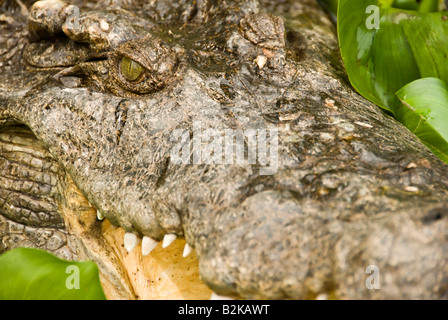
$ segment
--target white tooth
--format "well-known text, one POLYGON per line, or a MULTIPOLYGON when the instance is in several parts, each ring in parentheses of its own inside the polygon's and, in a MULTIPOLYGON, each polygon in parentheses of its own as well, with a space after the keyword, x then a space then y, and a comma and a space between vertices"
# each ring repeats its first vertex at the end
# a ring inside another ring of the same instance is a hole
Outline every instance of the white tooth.
POLYGON ((169 246, 177 237, 175 234, 166 234, 164 237, 162 247, 165 248, 169 246))
POLYGON ((193 250, 191 246, 187 243, 184 248, 183 255, 184 258, 188 256, 189 256, 192 251, 193 250))
POLYGON ((124 236, 124 243, 125 249, 129 252, 138 244, 139 240, 139 238, 133 233, 126 232, 124 236))
POLYGON ((210 300, 236 300, 230 297, 219 295, 213 292, 210 298, 210 300))
POLYGON ((104 220, 104 217, 98 209, 97 211, 97 219, 100 221, 104 220))
POLYGON ((142 240, 142 255, 145 256, 146 256, 151 253, 153 249, 157 246, 158 242, 149 237, 145 236, 144 236, 142 240))
POLYGON ((328 295, 324 293, 320 294, 316 297, 316 300, 328 300, 328 295))

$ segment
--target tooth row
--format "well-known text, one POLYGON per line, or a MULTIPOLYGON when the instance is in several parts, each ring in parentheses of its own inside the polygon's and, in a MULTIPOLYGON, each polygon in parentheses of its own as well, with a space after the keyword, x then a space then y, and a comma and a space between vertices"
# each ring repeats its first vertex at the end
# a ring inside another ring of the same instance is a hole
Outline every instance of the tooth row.
MULTIPOLYGON (((126 232, 124 236, 124 243, 125 249, 129 252, 133 250, 139 243, 140 239, 136 234, 130 232, 126 232)), ((142 240, 142 255, 145 256, 149 255, 156 246, 157 246, 158 242, 150 237, 144 236, 142 240)), ((165 248, 172 244, 177 237, 175 234, 166 234, 163 240, 162 247, 165 248)), ((192 247, 187 243, 184 248, 183 257, 187 257, 192 251, 192 247)))

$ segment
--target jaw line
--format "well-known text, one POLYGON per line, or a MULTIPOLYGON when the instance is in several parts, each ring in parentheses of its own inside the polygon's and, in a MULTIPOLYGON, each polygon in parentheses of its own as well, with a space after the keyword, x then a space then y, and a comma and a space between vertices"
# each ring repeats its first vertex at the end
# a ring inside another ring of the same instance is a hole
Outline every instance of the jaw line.
POLYGON ((84 197, 74 184, 70 177, 66 177, 64 189, 67 200, 63 205, 62 212, 67 230, 78 238, 84 247, 79 250, 84 251, 86 259, 92 260, 98 265, 100 272, 100 279, 107 299, 135 299, 148 300, 167 299, 208 300, 213 292, 200 280, 198 258, 194 249, 187 257, 183 257, 183 253, 186 242, 183 238, 176 239, 164 249, 162 242, 158 243, 146 257, 142 253, 142 241, 139 241, 129 253, 125 248, 124 241, 125 230, 120 227, 115 227, 106 219, 98 220, 97 211, 84 197))

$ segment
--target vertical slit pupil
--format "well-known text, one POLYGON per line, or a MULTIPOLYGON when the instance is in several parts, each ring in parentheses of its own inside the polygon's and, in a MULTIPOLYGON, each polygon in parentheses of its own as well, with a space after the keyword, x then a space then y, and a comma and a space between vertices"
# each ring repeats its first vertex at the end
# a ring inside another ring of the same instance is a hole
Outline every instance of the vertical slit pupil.
POLYGON ((130 81, 134 81, 139 77, 143 70, 143 67, 138 63, 131 59, 127 57, 123 57, 121 61, 121 71, 126 80, 130 81))

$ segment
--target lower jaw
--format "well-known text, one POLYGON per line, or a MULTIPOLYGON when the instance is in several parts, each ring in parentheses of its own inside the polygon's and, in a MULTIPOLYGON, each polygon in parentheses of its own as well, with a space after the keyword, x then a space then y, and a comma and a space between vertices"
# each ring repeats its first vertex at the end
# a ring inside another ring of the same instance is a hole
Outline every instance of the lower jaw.
MULTIPOLYGON (((128 254, 123 243, 125 230, 113 226, 108 220, 98 221, 97 211, 82 194, 68 174, 53 160, 51 155, 28 128, 19 125, 1 128, 0 134, 4 138, 0 140, 0 177, 11 184, 24 178, 10 177, 9 167, 4 165, 14 160, 18 168, 16 172, 24 172, 31 177, 38 176, 39 169, 29 167, 25 160, 21 164, 20 159, 27 159, 23 156, 12 157, 15 149, 49 168, 44 173, 51 177, 45 180, 51 181, 51 193, 38 198, 41 204, 49 201, 49 207, 57 207, 63 218, 63 223, 60 222, 56 229, 66 240, 63 251, 55 249, 52 253, 64 259, 91 260, 97 264, 100 271, 100 277, 107 299, 209 299, 212 292, 199 278, 198 259, 194 251, 183 259, 183 249, 186 243, 183 239, 175 240, 168 248, 162 248, 162 243, 158 244, 148 256, 142 256, 141 242, 128 254), (7 158, 3 150, 13 150, 8 154, 11 159, 7 158)), ((0 252, 24 245, 41 249, 51 250, 52 246, 47 246, 44 239, 37 238, 40 233, 27 235, 22 232, 19 237, 14 237, 17 232, 8 227, 6 234, 1 222, 8 221, 7 217, 0 220, 0 252)), ((21 222, 13 222, 14 226, 20 226, 21 222)), ((5 185, 0 185, 0 191, 5 190, 5 185)), ((48 226, 49 233, 55 231, 48 226)))
POLYGON ((123 241, 125 233, 124 229, 112 225, 108 220, 98 221, 96 209, 91 206, 74 184, 70 177, 65 177, 62 188, 65 195, 65 200, 61 205, 67 232, 76 235, 84 248, 86 258, 96 262, 100 271, 100 277, 103 289, 108 299, 136 299, 149 300, 164 299, 175 300, 179 299, 194 300, 209 300, 213 292, 200 280, 197 254, 193 251, 188 257, 183 258, 183 251, 186 243, 185 239, 177 239, 168 248, 162 248, 162 243, 158 244, 148 256, 142 256, 141 242, 129 252, 125 249, 123 241))
MULTIPOLYGON (((108 221, 104 221, 102 225, 102 232, 105 240, 115 253, 118 261, 126 272, 130 284, 135 294, 136 299, 152 300, 157 299, 178 300, 176 299, 201 300, 209 299, 212 293, 210 289, 200 280, 197 257, 194 251, 188 257, 184 258, 182 254, 186 241, 182 239, 176 240, 167 248, 163 248, 161 243, 147 256, 142 256, 141 251, 141 241, 129 254, 124 248, 123 243, 124 229, 113 227, 108 221)), ((114 286, 108 286, 107 281, 102 281, 106 296, 112 298, 117 295, 116 290, 114 286)))

